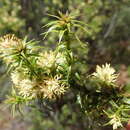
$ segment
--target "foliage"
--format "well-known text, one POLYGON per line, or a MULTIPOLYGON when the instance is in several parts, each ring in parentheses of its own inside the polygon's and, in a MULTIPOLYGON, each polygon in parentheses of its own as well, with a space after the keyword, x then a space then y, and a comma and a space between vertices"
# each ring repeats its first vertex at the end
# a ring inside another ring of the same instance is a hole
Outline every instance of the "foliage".
POLYGON ((77 0, 66 0, 66 2, 57 0, 45 1, 40 0, 36 1, 17 1, 11 2, 8 0, 0 2, 1 7, 0 10, 1 17, 0 24, 0 33, 3 34, 12 32, 19 35, 21 37, 27 34, 29 38, 18 38, 14 35, 10 34, 5 35, 0 38, 0 52, 3 63, 7 65, 8 74, 11 78, 12 84, 12 93, 9 92, 9 96, 7 96, 5 102, 11 106, 12 113, 18 111, 23 115, 22 111, 26 111, 25 106, 33 111, 30 116, 37 115, 32 122, 34 124, 32 129, 37 129, 38 125, 40 130, 44 128, 48 129, 55 128, 60 130, 63 129, 71 129, 75 128, 84 129, 100 129, 103 127, 107 128, 106 125, 112 126, 114 130, 122 127, 129 121, 129 82, 120 80, 123 72, 120 69, 120 63, 129 66, 129 61, 127 57, 129 56, 129 35, 130 31, 128 29, 130 21, 129 16, 129 1, 125 0, 118 1, 116 0, 111 1, 99 0, 92 1, 92 0, 85 1, 77 0), (33 38, 40 39, 40 42, 33 40, 27 40, 33 38), (112 66, 114 65, 119 72, 117 72, 112 66), (121 81, 124 82, 120 84, 121 81))

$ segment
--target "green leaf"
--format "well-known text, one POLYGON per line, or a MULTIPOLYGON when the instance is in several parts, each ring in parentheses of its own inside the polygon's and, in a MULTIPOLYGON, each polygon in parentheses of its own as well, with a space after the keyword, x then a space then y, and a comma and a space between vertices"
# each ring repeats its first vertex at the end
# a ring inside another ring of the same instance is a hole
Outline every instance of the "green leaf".
POLYGON ((59 43, 60 43, 66 30, 67 29, 63 30, 62 32, 62 29, 59 33, 59 43))
POLYGON ((59 27, 59 25, 55 25, 51 27, 50 27, 47 32, 43 33, 45 34, 44 39, 46 38, 48 34, 58 27, 59 27))

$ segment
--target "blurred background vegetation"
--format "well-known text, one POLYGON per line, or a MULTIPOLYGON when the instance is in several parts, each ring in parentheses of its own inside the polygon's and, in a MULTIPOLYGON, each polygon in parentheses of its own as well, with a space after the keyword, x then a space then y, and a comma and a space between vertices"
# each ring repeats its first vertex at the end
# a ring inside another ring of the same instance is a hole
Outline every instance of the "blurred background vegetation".
MULTIPOLYGON (((107 62, 112 64, 118 70, 120 74, 119 81, 118 81, 121 86, 125 85, 130 86, 130 28, 130 0, 11 0, 0 0, 0 36, 9 33, 15 33, 18 37, 22 38, 27 35, 29 39, 35 39, 41 41, 40 44, 47 47, 51 46, 52 47, 51 43, 55 43, 58 39, 56 35, 54 34, 44 40, 41 34, 46 30, 42 27, 50 21, 54 19, 46 14, 58 14, 58 11, 64 12, 73 12, 78 15, 77 19, 83 21, 89 25, 89 32, 90 33, 86 34, 80 30, 77 30, 78 35, 83 42, 87 44, 88 42, 89 49, 88 56, 86 60, 87 68, 83 66, 77 64, 77 67, 79 67, 83 73, 86 71, 92 72, 97 64, 102 64, 107 62)), ((58 103, 53 106, 54 110, 48 113, 46 109, 38 111, 35 108, 31 110, 28 108, 26 108, 26 113, 28 113, 28 116, 22 116, 22 117, 18 115, 14 118, 10 115, 8 109, 5 109, 5 105, 2 103, 6 97, 6 95, 10 90, 11 83, 9 79, 5 73, 5 65, 0 60, 0 125, 0 130, 73 130, 87 130, 88 124, 89 119, 85 118, 77 107, 71 103, 76 101, 66 102, 60 110, 58 108, 60 107, 58 103)), ((95 130, 110 129, 112 128, 101 127, 97 129, 95 125, 95 130)), ((81 60, 87 56, 85 52, 84 55, 80 56, 81 60)), ((71 101, 71 94, 67 95, 71 101)))

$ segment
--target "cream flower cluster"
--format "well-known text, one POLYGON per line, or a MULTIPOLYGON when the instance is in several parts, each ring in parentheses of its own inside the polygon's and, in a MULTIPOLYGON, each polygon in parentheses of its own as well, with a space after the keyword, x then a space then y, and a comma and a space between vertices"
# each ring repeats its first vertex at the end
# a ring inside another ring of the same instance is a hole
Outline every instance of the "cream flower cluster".
POLYGON ((47 52, 49 51, 47 51, 43 53, 40 53, 40 57, 39 55, 37 62, 38 66, 40 66, 40 67, 45 69, 45 67, 48 71, 49 72, 51 71, 49 69, 52 67, 54 67, 58 69, 59 70, 63 70, 64 68, 62 67, 68 65, 67 58, 66 60, 66 55, 63 53, 59 52, 56 54, 55 52, 51 51, 47 52))
POLYGON ((19 53, 23 50, 25 49, 25 48, 24 44, 23 44, 21 39, 19 39, 13 34, 8 34, 0 38, 0 52, 1 56, 3 59, 3 61, 7 64, 9 64, 15 61, 14 60, 12 57, 13 55, 19 53))
POLYGON ((55 59, 55 55, 53 51, 49 51, 48 53, 47 51, 43 53, 38 54, 40 55, 38 59, 37 64, 41 67, 45 67, 49 68, 52 67, 53 63, 54 65, 55 59))
POLYGON ((25 79, 20 82, 19 86, 15 86, 18 88, 19 94, 25 98, 27 97, 28 98, 32 98, 30 99, 35 98, 36 98, 37 95, 36 90, 34 87, 35 87, 35 82, 32 81, 28 79, 25 79))
POLYGON ((21 97, 32 99, 37 98, 37 96, 39 96, 43 98, 54 99, 57 97, 59 97, 65 93, 67 88, 65 84, 61 83, 61 76, 56 75, 55 77, 50 77, 52 78, 48 77, 45 78, 41 81, 31 81, 31 80, 27 78, 26 79, 24 75, 18 72, 13 72, 11 75, 12 80, 14 84, 18 91, 19 95, 23 96, 21 97))
POLYGON ((57 97, 59 97, 65 93, 67 88, 66 85, 60 82, 61 76, 56 75, 53 79, 53 76, 52 78, 48 78, 45 80, 44 80, 43 84, 40 85, 40 90, 43 94, 44 99, 45 98, 54 99, 57 97))
POLYGON ((18 52, 24 49, 24 47, 22 43, 22 40, 17 38, 17 36, 16 38, 14 34, 8 34, 0 38, 0 52, 3 53, 7 54, 11 54, 15 52, 18 52))
POLYGON ((17 71, 16 71, 11 74, 11 78, 13 82, 13 83, 17 89, 19 94, 20 95, 24 97, 24 98, 28 98, 33 99, 31 98, 36 98, 36 90, 34 88, 35 84, 36 83, 32 81, 27 78, 26 77, 24 74, 17 71))
POLYGON ((115 69, 110 66, 110 64, 109 64, 105 63, 107 64, 101 66, 101 67, 98 65, 97 64, 96 70, 97 71, 92 74, 92 78, 100 81, 107 84, 108 85, 115 85, 116 79, 117 81, 118 74, 115 74, 115 69))

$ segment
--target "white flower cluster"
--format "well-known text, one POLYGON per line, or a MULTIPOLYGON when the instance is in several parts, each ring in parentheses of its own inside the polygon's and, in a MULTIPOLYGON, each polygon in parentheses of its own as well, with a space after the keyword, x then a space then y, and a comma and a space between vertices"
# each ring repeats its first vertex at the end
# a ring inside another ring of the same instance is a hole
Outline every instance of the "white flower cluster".
POLYGON ((98 64, 96 68, 96 73, 95 71, 92 75, 92 78, 100 81, 108 85, 115 85, 116 79, 117 81, 118 74, 115 74, 115 72, 114 68, 110 67, 110 64, 109 64, 105 63, 107 64, 101 66, 101 68, 98 64))
POLYGON ((53 51, 49 51, 49 52, 40 53, 40 55, 38 59, 37 64, 41 67, 45 67, 49 68, 52 67, 53 63, 54 65, 55 59, 55 55, 53 51))
POLYGON ((56 75, 54 78, 48 78, 45 80, 44 80, 43 84, 40 85, 40 90, 43 94, 43 96, 44 98, 55 99, 55 98, 60 96, 64 94, 66 91, 67 87, 65 86, 66 85, 60 82, 61 76, 56 75))
POLYGON ((15 52, 22 51, 20 50, 24 49, 24 46, 21 39, 18 39, 17 36, 16 38, 14 34, 8 34, 0 38, 0 51, 1 53, 5 53, 7 56, 7 54, 11 54, 15 52))
POLYGON ((37 98, 37 96, 39 96, 43 98, 54 99, 57 97, 58 97, 65 93, 67 88, 66 85, 60 82, 61 76, 56 75, 54 78, 52 76, 51 78, 49 77, 44 78, 42 82, 40 81, 32 81, 24 76, 22 73, 17 72, 13 72, 11 75, 11 76, 13 83, 18 90, 19 95, 23 96, 21 97, 32 99, 37 98))
POLYGON ((11 74, 11 78, 13 82, 13 83, 18 90, 18 93, 25 98, 31 98, 29 99, 36 98, 36 90, 34 88, 36 83, 32 81, 27 78, 26 77, 24 74, 17 71, 16 71, 11 74))

